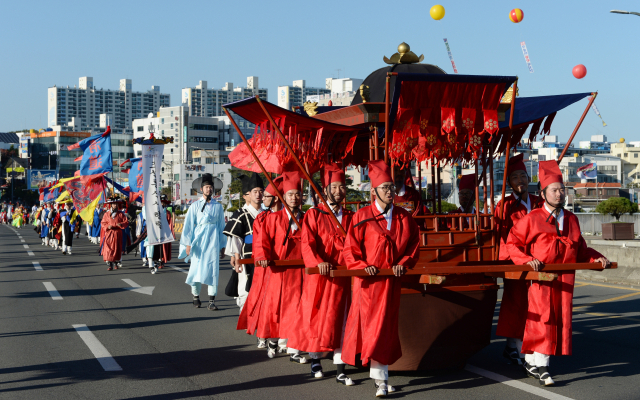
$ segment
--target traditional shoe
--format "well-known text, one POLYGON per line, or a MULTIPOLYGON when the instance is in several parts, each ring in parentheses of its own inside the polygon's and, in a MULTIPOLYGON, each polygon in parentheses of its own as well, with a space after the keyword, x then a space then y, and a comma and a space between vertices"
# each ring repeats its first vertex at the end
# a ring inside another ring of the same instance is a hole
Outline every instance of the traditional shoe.
POLYGON ((262 349, 267 348, 266 339, 262 339, 258 338, 258 341, 257 348, 262 349))
POLYGON ((199 308, 201 308, 201 302, 199 298, 199 296, 194 296, 193 299, 193 303, 194 307, 199 308))
POLYGON ((118 268, 122 268, 123 267, 122 262, 117 262, 116 264, 118 268))
POLYGON ((62 253, 64 256, 65 254, 66 256, 67 252, 63 250, 62 253))
POLYGON ((396 388, 388 384, 387 385, 387 389, 388 393, 392 393, 396 392, 396 388))
POLYGON ((345 374, 341 374, 335 378, 337 382, 346 386, 351 386, 355 385, 355 384, 352 379, 345 375, 345 374))
POLYGON ((162 269, 164 266, 164 264, 163 263, 159 263, 158 268, 158 269, 162 269))
POLYGON ((523 366, 528 376, 534 378, 534 379, 538 379, 540 378, 540 374, 539 369, 535 366, 525 362, 523 366))
POLYGON ((111 271, 113 270, 113 267, 111 263, 108 264, 108 269, 106 270, 111 271))
POLYGON ((151 274, 156 274, 158 271, 156 267, 155 266, 151 268, 150 269, 151 274))
POLYGON ((520 356, 520 354, 516 348, 513 348, 506 346, 503 352, 503 356, 510 361, 511 364, 522 366, 524 362, 524 361, 520 356))
POLYGON ((540 385, 545 386, 551 386, 555 384, 555 383, 550 374, 548 370, 548 367, 538 367, 539 375, 539 381, 540 385))
POLYGON ((386 397, 388 393, 387 389, 387 385, 384 383, 378 384, 374 383, 374 384, 376 388, 376 397, 386 397))
POLYGON ((277 343, 269 341, 268 344, 268 349, 267 354, 269 358, 274 358, 276 354, 276 350, 278 346, 277 343))
POLYGON ((286 344, 285 346, 279 345, 278 344, 278 348, 277 352, 280 353, 287 353, 288 348, 287 348, 286 344))
POLYGON ((293 362, 303 364, 307 363, 307 359, 299 354, 300 353, 295 353, 297 354, 292 354, 290 357, 290 362, 293 362))
POLYGON ((314 378, 321 378, 324 376, 322 366, 320 360, 314 359, 312 359, 311 366, 311 373, 314 378))
POLYGON ((219 310, 217 306, 216 307, 215 302, 214 300, 210 300, 208 305, 207 309, 211 311, 217 311, 219 310))

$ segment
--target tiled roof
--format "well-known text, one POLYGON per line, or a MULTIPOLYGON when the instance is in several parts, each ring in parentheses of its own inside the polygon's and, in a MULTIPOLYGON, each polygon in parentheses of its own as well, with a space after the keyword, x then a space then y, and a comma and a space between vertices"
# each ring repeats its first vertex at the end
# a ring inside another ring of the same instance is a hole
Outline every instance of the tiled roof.
POLYGON ((4 133, 0 132, 0 142, 7 143, 16 143, 16 145, 19 141, 17 134, 13 133, 4 133))
MULTIPOLYGON (((597 183, 597 187, 600 188, 620 188, 622 187, 620 183, 597 183)), ((596 188, 596 184, 594 181, 593 183, 589 182, 587 183, 576 183, 574 187, 575 189, 586 188, 596 188)))

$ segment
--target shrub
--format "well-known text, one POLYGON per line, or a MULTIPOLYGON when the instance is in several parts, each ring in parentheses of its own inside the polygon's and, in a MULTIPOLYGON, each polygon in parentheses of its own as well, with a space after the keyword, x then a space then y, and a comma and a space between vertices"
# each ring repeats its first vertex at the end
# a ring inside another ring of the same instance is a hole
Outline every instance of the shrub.
POLYGON ((597 205, 596 212, 605 215, 611 215, 615 217, 618 222, 620 217, 626 213, 632 214, 638 211, 638 204, 632 202, 625 198, 619 197, 613 197, 604 201, 597 205))

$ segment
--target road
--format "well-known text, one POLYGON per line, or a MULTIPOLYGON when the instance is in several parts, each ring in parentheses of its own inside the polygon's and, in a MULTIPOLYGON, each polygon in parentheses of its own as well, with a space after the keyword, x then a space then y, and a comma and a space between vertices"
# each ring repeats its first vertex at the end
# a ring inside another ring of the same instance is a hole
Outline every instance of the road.
MULTIPOLYGON (((188 265, 176 259, 176 245, 171 266, 152 276, 133 255, 124 257, 125 268, 109 272, 97 253, 97 247, 82 236, 74 241, 72 257, 42 246, 34 231, 27 226, 17 230, 2 224, 0 233, 0 399, 200 399, 219 398, 248 399, 279 399, 374 398, 374 389, 366 371, 349 367, 348 372, 358 385, 348 388, 335 383, 335 368, 327 361, 323 362, 327 378, 314 380, 309 373, 309 366, 290 363, 286 357, 268 360, 265 350, 257 350, 255 339, 235 329, 238 311, 234 300, 221 294, 217 302, 220 312, 192 308, 190 289, 184 282, 188 265)), ((575 293, 573 356, 552 358, 551 370, 558 385, 544 389, 502 358, 504 339, 494 336, 491 345, 470 359, 464 370, 433 375, 419 372, 391 374, 390 382, 400 390, 389 398, 478 399, 638 399, 640 370, 640 289, 578 282, 575 293)), ((231 273, 226 260, 221 265, 220 293, 231 273)), ((208 298, 204 287, 201 299, 208 298)))

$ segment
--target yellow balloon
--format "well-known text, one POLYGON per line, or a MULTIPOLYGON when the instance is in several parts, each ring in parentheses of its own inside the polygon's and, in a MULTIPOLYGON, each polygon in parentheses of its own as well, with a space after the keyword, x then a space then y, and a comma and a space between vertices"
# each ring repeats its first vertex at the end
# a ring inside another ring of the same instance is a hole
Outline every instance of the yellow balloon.
POLYGON ((441 5, 435 5, 430 9, 430 13, 431 17, 435 20, 441 20, 445 15, 445 10, 443 6, 441 5))

